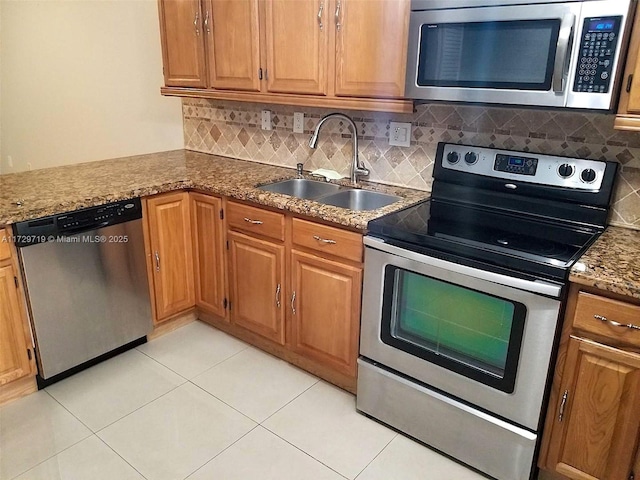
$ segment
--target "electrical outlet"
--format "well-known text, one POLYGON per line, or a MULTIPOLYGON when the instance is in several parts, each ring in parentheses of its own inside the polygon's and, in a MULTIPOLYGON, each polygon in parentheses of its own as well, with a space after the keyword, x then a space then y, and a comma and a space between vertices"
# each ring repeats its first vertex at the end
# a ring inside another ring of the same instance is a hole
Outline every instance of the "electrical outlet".
POLYGON ((9 168, 13 168, 13 163, 12 156, 8 155, 10 156, 7 156, 7 163, 9 168))
POLYGON ((32 170, 32 166, 31 162, 27 162, 26 167, 27 165, 27 170, 30 171, 32 170))
POLYGON ((390 122, 389 137, 389 145, 398 146, 409 147, 410 145, 411 134, 412 124, 410 123, 394 122, 390 122))
POLYGON ((304 131, 304 113, 302 112, 294 112, 293 121, 293 132, 296 133, 303 133, 304 131))
POLYGON ((261 122, 261 126, 262 130, 272 130, 271 115, 271 111, 269 110, 262 110, 261 122))

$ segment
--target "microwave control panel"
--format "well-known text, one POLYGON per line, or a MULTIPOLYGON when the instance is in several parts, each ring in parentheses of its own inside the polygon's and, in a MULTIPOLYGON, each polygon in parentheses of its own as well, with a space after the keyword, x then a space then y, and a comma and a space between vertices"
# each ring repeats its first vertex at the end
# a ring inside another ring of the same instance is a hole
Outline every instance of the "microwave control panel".
POLYGON ((608 93, 610 86, 616 48, 620 37, 620 28, 622 21, 622 16, 612 16, 610 17, 593 17, 584 19, 580 49, 573 88, 573 92, 608 93))

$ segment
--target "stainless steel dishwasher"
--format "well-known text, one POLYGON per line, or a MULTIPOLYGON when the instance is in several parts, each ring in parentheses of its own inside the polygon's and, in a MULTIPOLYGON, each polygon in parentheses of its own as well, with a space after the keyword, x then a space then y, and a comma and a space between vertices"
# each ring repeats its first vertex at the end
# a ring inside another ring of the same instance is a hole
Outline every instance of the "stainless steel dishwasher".
POLYGON ((152 327, 150 302, 146 269, 142 228, 142 211, 140 199, 132 199, 18 223, 13 227, 22 265, 36 347, 39 373, 37 379, 41 388, 112 355, 144 342, 152 327))

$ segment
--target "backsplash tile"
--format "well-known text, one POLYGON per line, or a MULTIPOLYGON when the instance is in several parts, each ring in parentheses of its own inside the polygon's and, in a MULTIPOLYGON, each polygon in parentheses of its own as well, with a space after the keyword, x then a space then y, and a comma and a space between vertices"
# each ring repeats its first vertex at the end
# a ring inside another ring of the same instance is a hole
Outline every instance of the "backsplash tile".
MULTIPOLYGON (((368 180, 424 190, 431 190, 433 164, 437 143, 441 141, 575 157, 618 161, 620 166, 610 223, 640 230, 640 133, 613 130, 614 115, 592 113, 441 104, 417 105, 414 114, 398 114, 350 111, 341 112, 352 117, 358 127, 359 154, 372 173, 368 180), (410 122, 413 127, 410 147, 388 146, 389 121, 410 122)), ((309 136, 320 118, 330 112, 326 109, 214 101, 205 99, 183 99, 184 139, 186 149, 295 168, 297 162, 304 163, 304 169, 330 168, 348 177, 352 155, 351 134, 346 124, 336 119, 324 125, 316 150, 308 147, 309 136), (304 134, 292 133, 293 111, 303 111, 305 115, 304 134), (261 130, 261 113, 263 109, 271 110, 273 130, 261 130)))

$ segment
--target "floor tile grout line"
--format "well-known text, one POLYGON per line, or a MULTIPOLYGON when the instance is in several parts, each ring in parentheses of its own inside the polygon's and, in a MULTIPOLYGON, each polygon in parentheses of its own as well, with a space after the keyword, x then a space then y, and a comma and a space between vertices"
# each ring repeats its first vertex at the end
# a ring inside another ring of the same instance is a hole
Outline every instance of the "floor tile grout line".
POLYGON ((123 457, 103 439, 97 435, 95 434, 94 434, 99 441, 103 444, 126 463, 144 479, 149 480, 146 476, 141 473, 136 467, 123 457))
POLYGON ((347 480, 351 480, 349 478, 336 470, 332 467, 328 465, 321 460, 315 457, 308 452, 307 452, 300 447, 294 444, 285 438, 279 435, 274 431, 263 425, 258 425, 263 428, 281 440, 293 447, 307 456, 321 464, 337 474, 341 477, 347 480))
POLYGON ((316 385, 321 381, 321 379, 317 377, 313 376, 316 378, 316 381, 297 395, 291 399, 286 403, 266 418, 261 422, 258 423, 263 426, 265 426, 263 424, 279 412, 298 398, 316 385))
POLYGON ((192 385, 227 406, 257 425, 260 425, 260 422, 258 422, 228 403, 202 387, 194 383, 195 382, 187 381, 192 385))
POLYGON ((135 413, 141 409, 155 402, 161 398, 169 394, 187 383, 188 383, 188 379, 187 381, 173 387, 169 390, 165 392, 157 397, 141 405, 125 415, 103 427, 93 432, 100 438, 98 434, 102 432, 106 429, 118 422, 126 418, 135 413))
POLYGON ((399 435, 397 432, 393 432, 395 433, 393 437, 389 441, 374 457, 354 478, 354 480, 357 480, 362 474, 389 446, 398 436, 399 435))
POLYGON ((208 368, 202 372, 199 373, 189 380, 190 381, 205 374, 214 368, 219 366, 224 363, 239 355, 247 350, 254 347, 250 346, 252 345, 246 344, 247 346, 241 350, 222 360, 216 363, 208 368))
POLYGON ((237 443, 243 438, 250 434, 250 433, 261 426, 257 422, 251 429, 230 444, 222 450, 206 461, 201 465, 194 470, 185 477, 184 476, 184 480, 186 480, 191 476, 204 467, 227 450, 237 443))

